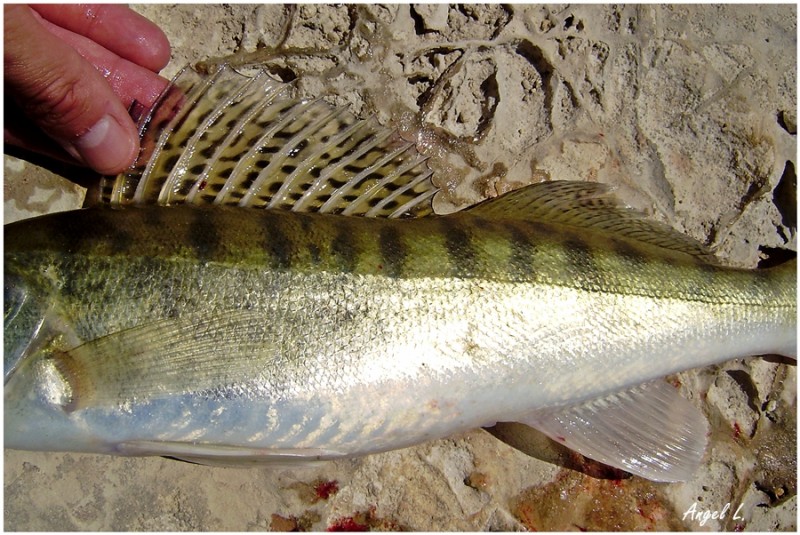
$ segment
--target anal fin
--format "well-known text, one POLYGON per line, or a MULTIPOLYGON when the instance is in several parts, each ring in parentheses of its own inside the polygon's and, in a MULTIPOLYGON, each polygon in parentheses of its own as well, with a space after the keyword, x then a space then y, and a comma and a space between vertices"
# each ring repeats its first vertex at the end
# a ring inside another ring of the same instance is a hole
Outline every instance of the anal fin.
POLYGON ((701 463, 706 446, 708 425, 703 415, 664 381, 656 381, 575 405, 537 411, 517 421, 538 429, 554 440, 592 459, 654 481, 667 482, 690 480, 701 463))

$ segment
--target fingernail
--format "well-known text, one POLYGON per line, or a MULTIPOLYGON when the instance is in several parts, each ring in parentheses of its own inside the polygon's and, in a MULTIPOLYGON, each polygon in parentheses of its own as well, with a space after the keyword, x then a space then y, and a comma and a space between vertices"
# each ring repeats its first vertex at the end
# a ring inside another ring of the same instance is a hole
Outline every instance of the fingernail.
POLYGON ((135 155, 136 147, 136 139, 110 115, 105 115, 86 132, 72 143, 72 147, 66 148, 70 152, 75 151, 82 161, 90 167, 103 174, 111 174, 120 172, 130 166, 135 155))

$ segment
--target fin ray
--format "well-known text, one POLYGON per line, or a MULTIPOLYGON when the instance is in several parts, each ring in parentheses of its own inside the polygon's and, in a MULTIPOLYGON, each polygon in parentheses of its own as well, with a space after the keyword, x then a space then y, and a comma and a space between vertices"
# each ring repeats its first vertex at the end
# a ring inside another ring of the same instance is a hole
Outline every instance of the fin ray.
POLYGON ((655 481, 672 482, 690 480, 701 463, 707 440, 707 422, 701 413, 664 381, 656 381, 565 408, 556 408, 537 411, 519 421, 542 431, 553 439, 590 458, 655 481))

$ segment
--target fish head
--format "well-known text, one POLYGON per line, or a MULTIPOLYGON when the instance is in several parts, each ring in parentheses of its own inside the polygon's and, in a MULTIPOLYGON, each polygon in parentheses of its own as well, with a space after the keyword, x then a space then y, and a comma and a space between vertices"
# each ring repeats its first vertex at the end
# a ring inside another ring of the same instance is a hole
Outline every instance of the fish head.
POLYGON ((66 449, 85 450, 86 446, 78 443, 88 439, 78 431, 78 423, 69 410, 72 386, 69 379, 58 366, 58 360, 53 358, 54 352, 70 338, 68 324, 56 311, 54 281, 46 269, 41 270, 26 268, 5 256, 4 271, 4 427, 5 447, 16 449, 52 449, 56 441, 66 449))

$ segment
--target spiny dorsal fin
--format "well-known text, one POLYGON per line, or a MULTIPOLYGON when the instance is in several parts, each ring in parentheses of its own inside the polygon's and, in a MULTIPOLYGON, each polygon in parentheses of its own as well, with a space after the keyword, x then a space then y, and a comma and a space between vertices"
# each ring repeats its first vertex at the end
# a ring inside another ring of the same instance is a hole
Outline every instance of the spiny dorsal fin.
POLYGON ((217 204, 308 212, 337 213, 375 217, 417 217, 432 213, 431 200, 437 190, 430 181, 430 170, 412 144, 402 140, 391 130, 380 126, 374 118, 359 120, 346 110, 335 108, 320 100, 291 99, 289 85, 278 82, 263 72, 250 79, 224 65, 212 75, 201 75, 187 68, 178 74, 153 108, 140 119, 141 153, 134 167, 126 173, 105 181, 101 190, 101 200, 113 204, 217 204))
POLYGON ((520 219, 555 223, 582 228, 590 228, 698 257, 708 262, 715 262, 715 257, 704 245, 690 237, 682 234, 665 224, 648 219, 643 213, 622 204, 612 193, 614 189, 606 184, 575 181, 552 181, 528 186, 515 190, 500 197, 488 200, 466 210, 473 214, 498 219, 520 219))

